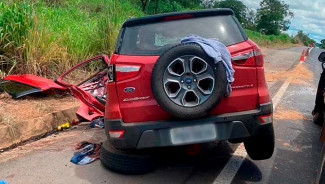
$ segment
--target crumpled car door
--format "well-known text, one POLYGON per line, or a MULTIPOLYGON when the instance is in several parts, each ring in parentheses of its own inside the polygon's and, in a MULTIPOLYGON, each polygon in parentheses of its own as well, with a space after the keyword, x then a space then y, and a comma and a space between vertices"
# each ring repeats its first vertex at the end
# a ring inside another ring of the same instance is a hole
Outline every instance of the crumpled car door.
POLYGON ((60 76, 56 81, 60 85, 68 89, 74 97, 78 98, 82 103, 81 107, 76 113, 88 120, 91 120, 97 117, 104 116, 106 99, 106 84, 108 80, 108 66, 109 60, 108 56, 104 55, 99 55, 84 61, 78 64, 60 76))

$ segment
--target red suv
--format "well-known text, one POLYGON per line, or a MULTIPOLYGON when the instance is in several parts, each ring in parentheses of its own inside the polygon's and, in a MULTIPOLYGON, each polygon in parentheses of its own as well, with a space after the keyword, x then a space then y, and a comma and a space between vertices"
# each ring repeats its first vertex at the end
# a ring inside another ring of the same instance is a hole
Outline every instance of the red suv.
POLYGON ((240 24, 235 17, 233 11, 229 9, 212 9, 204 10, 163 14, 129 19, 123 25, 120 31, 115 51, 109 63, 108 72, 107 95, 105 113, 105 128, 108 139, 103 145, 101 152, 101 162, 110 169, 118 172, 134 174, 148 172, 154 167, 154 161, 149 148, 166 147, 185 145, 210 142, 220 140, 228 140, 236 143, 243 142, 249 156, 255 160, 269 159, 272 155, 274 148, 274 135, 272 115, 272 105, 265 80, 262 54, 257 45, 248 38, 240 24), (227 81, 225 68, 221 62, 215 63, 198 44, 181 44, 181 39, 190 34, 194 34, 206 38, 214 38, 226 45, 231 55, 235 81, 231 84, 232 91, 230 96, 226 96, 227 81))

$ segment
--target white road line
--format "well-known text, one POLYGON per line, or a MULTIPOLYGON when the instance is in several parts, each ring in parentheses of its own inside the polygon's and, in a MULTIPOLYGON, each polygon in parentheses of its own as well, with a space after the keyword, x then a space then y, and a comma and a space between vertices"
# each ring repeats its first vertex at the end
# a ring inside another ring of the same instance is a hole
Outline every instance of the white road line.
POLYGON ((247 155, 246 151, 243 144, 241 143, 237 148, 233 155, 229 160, 223 169, 219 174, 215 180, 214 180, 213 184, 230 184, 234 178, 243 162, 247 155))
MULTIPOLYGON (((231 184, 239 169, 245 159, 247 155, 247 153, 244 147, 244 146, 242 142, 238 147, 222 170, 216 178, 213 183, 214 184, 231 184)), ((285 81, 280 88, 276 94, 272 99, 273 103, 274 110, 280 101, 291 82, 292 77, 288 77, 285 81)))
POLYGON ((273 103, 273 109, 275 109, 282 97, 287 89, 291 82, 291 78, 292 79, 290 76, 289 78, 287 78, 281 87, 276 94, 272 99, 273 103))

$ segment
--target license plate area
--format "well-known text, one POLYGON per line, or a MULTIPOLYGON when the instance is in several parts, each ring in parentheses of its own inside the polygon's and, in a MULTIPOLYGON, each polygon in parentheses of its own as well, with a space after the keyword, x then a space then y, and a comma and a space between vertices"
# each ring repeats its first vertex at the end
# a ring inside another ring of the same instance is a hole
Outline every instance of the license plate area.
POLYGON ((194 143, 209 141, 215 140, 217 136, 216 133, 215 125, 213 124, 206 124, 204 125, 200 125, 184 127, 176 128, 172 128, 170 131, 170 135, 172 144, 177 145, 181 144, 194 143))

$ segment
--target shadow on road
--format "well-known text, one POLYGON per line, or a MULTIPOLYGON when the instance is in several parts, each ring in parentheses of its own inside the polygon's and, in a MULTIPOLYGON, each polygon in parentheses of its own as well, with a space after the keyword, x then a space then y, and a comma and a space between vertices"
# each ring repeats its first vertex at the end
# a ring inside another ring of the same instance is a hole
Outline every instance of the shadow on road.
MULTIPOLYGON (((234 151, 238 146, 238 144, 231 144, 227 142, 220 142, 216 143, 201 144, 201 152, 196 155, 189 155, 188 146, 180 147, 162 148, 158 149, 155 155, 158 165, 155 171, 144 175, 126 175, 115 173, 107 169, 98 162, 95 162, 93 167, 85 166, 76 167, 75 172, 76 175, 84 180, 87 180, 91 183, 133 183, 131 184, 140 183, 212 183, 227 163, 234 151), (107 178, 102 181, 98 181, 98 178, 107 178), (98 172, 94 172, 95 169, 98 172), (107 177, 103 177, 104 174, 107 177)), ((262 175, 258 167, 252 162, 247 157, 241 167, 243 171, 239 172, 242 181, 251 181, 255 182, 261 180, 262 175)))

